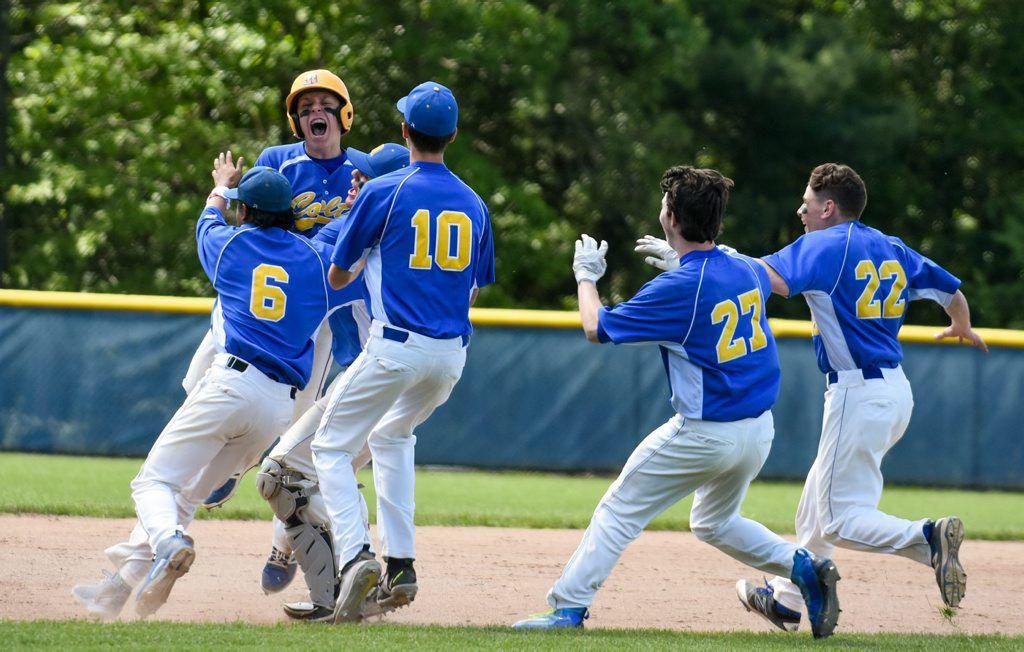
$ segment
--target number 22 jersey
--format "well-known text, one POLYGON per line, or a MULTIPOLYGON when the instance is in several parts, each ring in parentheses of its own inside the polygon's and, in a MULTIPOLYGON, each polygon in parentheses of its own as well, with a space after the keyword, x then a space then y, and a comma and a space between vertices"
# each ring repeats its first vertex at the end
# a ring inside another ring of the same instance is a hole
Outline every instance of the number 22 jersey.
POLYGON ((865 225, 858 220, 807 233, 788 246, 764 259, 787 283, 791 296, 802 293, 810 308, 814 325, 813 338, 819 367, 824 373, 874 367, 894 368, 902 361, 902 350, 897 337, 905 317, 907 302, 918 299, 930 299, 946 307, 961 284, 958 279, 896 238, 865 225))

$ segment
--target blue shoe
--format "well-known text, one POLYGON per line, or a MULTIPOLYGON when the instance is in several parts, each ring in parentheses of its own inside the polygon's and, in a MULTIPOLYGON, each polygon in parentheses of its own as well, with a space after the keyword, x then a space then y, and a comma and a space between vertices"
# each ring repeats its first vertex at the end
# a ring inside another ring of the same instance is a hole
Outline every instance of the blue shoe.
POLYGON ((234 494, 238 486, 241 474, 234 474, 220 486, 213 490, 207 498, 203 501, 202 506, 207 509, 213 509, 221 506, 229 500, 234 494))
POLYGON ((583 621, 589 617, 588 609, 584 608, 561 608, 545 613, 533 615, 526 619, 514 623, 512 627, 519 630, 542 629, 583 628, 583 621))
POLYGON ((188 572, 195 558, 194 540, 189 536, 179 531, 158 545, 155 558, 148 575, 138 589, 136 596, 136 611, 142 617, 146 617, 156 612, 166 601, 177 579, 188 572))
POLYGON ((958 517, 950 516, 929 523, 926 532, 931 552, 931 563, 943 600, 948 607, 957 608, 966 592, 966 584, 967 576, 958 558, 959 549, 964 539, 964 525, 958 517))
POLYGON ((292 554, 288 554, 274 546, 263 569, 261 579, 261 586, 265 594, 269 594, 279 592, 288 586, 296 576, 297 564, 292 554))
POLYGON ((838 571, 834 563, 830 559, 815 560, 807 550, 801 548, 796 551, 791 579, 799 588, 804 599, 814 638, 823 638, 831 635, 838 623, 839 603, 835 585, 840 578, 838 571))

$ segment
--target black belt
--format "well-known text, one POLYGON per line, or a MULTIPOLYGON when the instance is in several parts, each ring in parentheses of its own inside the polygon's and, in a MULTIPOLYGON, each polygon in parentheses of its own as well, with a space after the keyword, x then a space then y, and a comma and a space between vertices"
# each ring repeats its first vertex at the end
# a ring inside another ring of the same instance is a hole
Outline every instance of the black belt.
MULTIPOLYGON (((871 366, 860 369, 852 370, 861 372, 862 376, 865 380, 870 379, 882 379, 884 375, 881 367, 875 366, 871 366)), ((838 382, 838 372, 827 372, 827 384, 831 385, 838 382)))
MULTIPOLYGON (((246 371, 250 365, 246 362, 234 356, 230 356, 227 361, 226 367, 241 372, 246 371)), ((297 393, 297 388, 293 386, 290 389, 290 398, 294 399, 297 393)))
MULTIPOLYGON (((409 338, 409 332, 403 330, 392 328, 388 326, 383 326, 382 331, 382 338, 401 343, 405 343, 409 338)), ((467 346, 469 342, 469 335, 462 335, 461 338, 463 347, 467 346)))

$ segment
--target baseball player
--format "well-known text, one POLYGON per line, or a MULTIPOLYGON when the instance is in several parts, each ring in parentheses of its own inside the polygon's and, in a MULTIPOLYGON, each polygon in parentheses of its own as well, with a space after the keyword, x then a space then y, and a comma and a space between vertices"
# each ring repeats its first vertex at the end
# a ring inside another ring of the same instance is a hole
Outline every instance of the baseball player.
POLYGON ((329 308, 363 298, 359 287, 339 292, 326 287, 326 249, 291 232, 290 184, 278 171, 256 166, 242 177, 236 188, 227 188, 238 181, 242 161, 233 164, 230 152, 215 160, 213 175, 216 186, 198 220, 196 235, 200 260, 218 295, 213 321, 219 352, 210 368, 159 436, 132 485, 138 520, 132 540, 107 551, 112 558, 119 547, 122 553, 118 572, 96 585, 77 585, 72 592, 91 614, 116 618, 136 584, 136 612, 145 617, 163 606, 176 580, 188 571, 196 556, 194 540, 187 532, 195 506, 185 489, 209 491, 234 470, 253 463, 290 420, 295 393, 309 382, 315 336, 329 308), (226 199, 238 199, 238 228, 225 223, 226 199), (153 559, 148 573, 139 572, 138 560, 153 559))
POLYGON ((494 281, 493 241, 488 211, 479 196, 444 165, 443 152, 456 135, 458 106, 450 90, 432 80, 417 86, 396 104, 404 119, 402 130, 411 154, 411 167, 366 183, 338 237, 329 278, 334 287, 345 287, 364 263, 373 319, 366 347, 335 387, 312 445, 314 461, 330 520, 341 582, 334 612, 334 622, 359 620, 364 597, 380 582, 378 599, 400 604, 413 600, 417 591, 413 534, 415 428, 446 400, 462 374, 471 327, 468 312, 480 288, 494 281), (366 544, 366 524, 359 517, 359 495, 351 462, 371 434, 382 552, 387 564, 386 576, 366 544))
MULTIPOLYGON (((327 400, 325 395, 291 426, 264 460, 256 480, 261 494, 270 504, 275 514, 274 542, 263 576, 263 588, 268 591, 268 568, 278 572, 274 590, 283 589, 295 574, 294 558, 304 573, 310 593, 309 602, 285 603, 285 612, 293 618, 316 620, 332 618, 337 578, 333 548, 327 516, 319 490, 310 447, 315 432, 324 414, 327 400)), ((356 165, 351 175, 351 188, 346 199, 349 208, 367 180, 401 169, 409 165, 409 150, 401 145, 388 143, 379 146, 367 154, 349 147, 347 157, 356 165)), ((346 220, 344 214, 319 231, 313 239, 332 248, 346 220)), ((353 459, 353 472, 358 471, 370 461, 369 447, 365 446, 353 459)), ((368 522, 368 512, 364 498, 360 492, 361 522, 368 522)), ((369 613, 381 613, 374 600, 369 606, 369 613)), ((366 325, 360 327, 360 339, 365 342, 366 325)), ((338 384, 344 374, 338 374, 330 388, 338 384)), ((364 544, 373 548, 367 531, 364 544)), ((361 278, 350 285, 364 285, 361 278)))
MULTIPOLYGON (((341 143, 353 124, 354 112, 346 85, 338 76, 328 70, 311 70, 296 76, 285 102, 286 113, 291 130, 299 142, 266 148, 259 156, 256 164, 275 168, 290 181, 294 195, 291 201, 295 232, 312 238, 326 225, 346 211, 353 176, 357 173, 341 143)), ((315 400, 321 396, 330 370, 332 359, 343 368, 348 366, 361 350, 360 326, 364 331, 368 320, 360 302, 332 312, 329 318, 330 329, 322 329, 316 343, 311 383, 296 397, 292 423, 296 421, 311 408, 315 400)), ((273 548, 261 574, 261 587, 268 593, 283 590, 295 575, 297 566, 294 559, 273 548)), ((217 351, 211 333, 208 333, 193 358, 183 384, 187 393, 204 374, 217 351)), ((236 490, 244 469, 239 469, 222 485, 214 490, 202 504, 209 510, 224 504, 236 490)), ((275 519, 275 528, 282 527, 275 519)))
POLYGON ((595 283, 605 274, 607 245, 584 235, 576 243, 573 268, 578 284, 579 308, 585 334, 591 342, 624 344, 648 342, 659 344, 669 380, 672 407, 677 414, 642 440, 598 505, 582 541, 547 596, 553 610, 514 623, 516 629, 545 629, 582 627, 594 597, 625 550, 653 518, 694 491, 689 527, 696 536, 736 559, 761 570, 791 577, 805 598, 815 638, 829 636, 838 622, 837 574, 835 563, 786 541, 757 522, 740 516, 739 509, 748 487, 769 454, 774 432, 771 409, 778 395, 780 371, 775 342, 764 312, 764 298, 772 290, 768 276, 753 259, 715 247, 732 182, 716 171, 679 166, 667 170, 661 181, 663 196, 659 221, 681 264, 644 285, 633 298, 612 308, 603 307, 595 283))
MULTIPOLYGON (((913 403, 911 388, 901 368, 902 350, 897 337, 910 301, 927 298, 942 305, 952 322, 937 338, 956 337, 986 351, 982 338, 971 328, 968 302, 959 289, 961 281, 899 240, 859 221, 868 197, 862 178, 847 165, 828 163, 814 168, 797 212, 806 233, 786 248, 761 260, 772 281, 772 291, 787 298, 802 293, 810 308, 814 324, 813 339, 819 367, 826 377, 825 407, 818 453, 806 480, 796 517, 797 541, 817 555, 829 556, 836 546, 864 551, 897 554, 933 567, 944 603, 957 608, 966 590, 966 577, 957 555, 965 533, 962 522, 956 516, 910 521, 877 510, 884 482, 879 468, 886 452, 902 438, 910 419, 913 403)), ((741 579, 736 588, 744 606, 785 631, 797 630, 802 599, 786 578, 776 578, 764 588, 741 579)))

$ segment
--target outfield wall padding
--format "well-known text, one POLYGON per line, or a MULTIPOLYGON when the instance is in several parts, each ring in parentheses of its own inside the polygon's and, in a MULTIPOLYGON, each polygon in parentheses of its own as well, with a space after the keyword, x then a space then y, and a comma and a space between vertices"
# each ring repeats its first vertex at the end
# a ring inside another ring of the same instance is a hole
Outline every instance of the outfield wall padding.
MULTIPOLYGON (((640 439, 670 416, 665 375, 656 346, 599 346, 588 343, 577 329, 479 326, 471 344, 464 376, 449 400, 418 430, 417 463, 485 468, 572 471, 617 471, 640 439)), ((0 449, 91 455, 143 456, 184 397, 180 382, 192 354, 209 324, 205 315, 152 312, 7 306, 0 306, 0 449)), ((909 431, 887 456, 883 468, 887 481, 910 484, 1024 489, 1024 348, 998 347, 986 355, 966 347, 907 342, 905 368, 915 390, 915 410, 909 431)), ((783 375, 781 394, 775 409, 776 438, 762 478, 803 479, 815 455, 822 412, 823 377, 816 368, 811 343, 804 338, 779 338, 783 375)))

